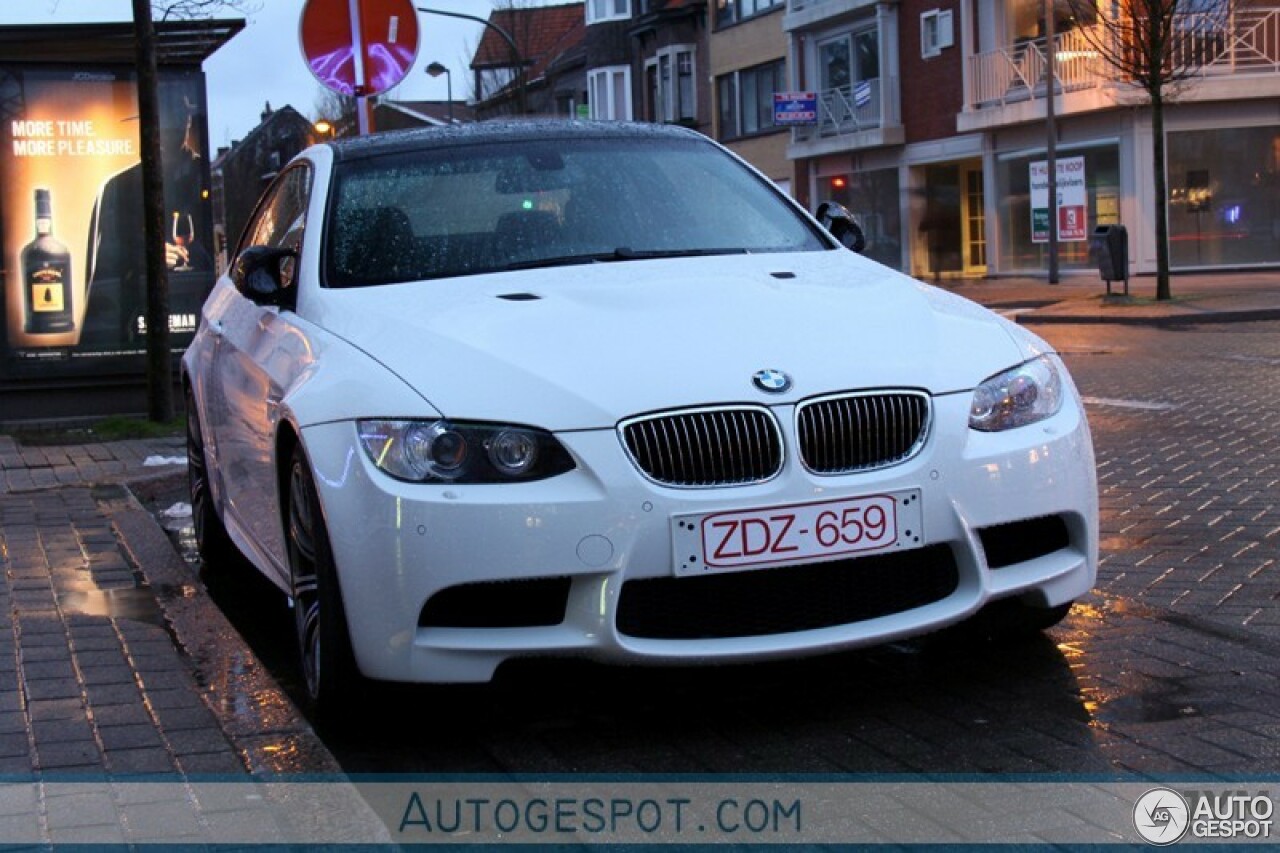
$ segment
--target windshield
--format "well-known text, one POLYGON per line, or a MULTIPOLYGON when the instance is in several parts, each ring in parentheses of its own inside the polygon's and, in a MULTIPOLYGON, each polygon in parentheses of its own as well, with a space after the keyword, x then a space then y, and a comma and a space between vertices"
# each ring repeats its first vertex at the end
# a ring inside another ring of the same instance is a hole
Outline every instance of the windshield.
POLYGON ((768 183, 711 144, 695 139, 654 137, 562 139, 462 145, 390 154, 339 164, 328 216, 325 271, 326 286, 349 287, 560 265, 727 253, 813 251, 831 247, 768 183))

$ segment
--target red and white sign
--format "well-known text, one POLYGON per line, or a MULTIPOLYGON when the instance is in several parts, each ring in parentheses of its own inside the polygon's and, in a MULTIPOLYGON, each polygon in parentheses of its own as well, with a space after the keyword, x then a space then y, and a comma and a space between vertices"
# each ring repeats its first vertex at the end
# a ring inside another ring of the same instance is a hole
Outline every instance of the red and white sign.
MULTIPOLYGON (((1087 190, 1085 160, 1083 155, 1056 159, 1057 219, 1059 241, 1085 241, 1088 237, 1088 225, 1087 190)), ((1049 213, 1048 172, 1047 161, 1030 162, 1030 193, 1032 220, 1032 243, 1043 243, 1048 241, 1048 227, 1051 217, 1049 213)))
POLYGON ((415 62, 419 43, 419 30, 415 11, 410 0, 307 0, 300 22, 300 44, 309 69, 322 85, 342 95, 366 96, 379 94, 398 84, 404 78, 415 62))
POLYGON ((919 490, 750 510, 675 517, 672 522, 676 575, 698 575, 712 571, 811 562, 843 555, 915 547, 921 543, 921 514, 919 490))
POLYGON ((1059 218, 1058 234, 1061 241, 1082 241, 1087 239, 1086 206, 1081 204, 1060 207, 1058 212, 1059 218))

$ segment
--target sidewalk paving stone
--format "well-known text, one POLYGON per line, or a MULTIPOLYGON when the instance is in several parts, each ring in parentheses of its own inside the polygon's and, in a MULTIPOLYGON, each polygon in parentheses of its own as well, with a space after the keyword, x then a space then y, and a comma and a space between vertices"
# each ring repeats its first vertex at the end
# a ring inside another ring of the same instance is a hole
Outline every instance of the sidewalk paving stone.
MULTIPOLYGON (((83 481, 68 485, 67 472, 90 470, 63 466, 68 458, 108 457, 123 475, 148 476, 154 473, 141 463, 150 455, 179 456, 180 442, 111 443, 84 449, 15 452, 12 438, 0 436, 4 459, 37 466, 28 486, 50 485, 49 489, 14 491, 23 471, 5 470, 0 485, 0 629, 0 686, 0 772, 51 779, 131 778, 137 774, 161 774, 176 781, 208 774, 249 779, 251 766, 244 752, 253 751, 258 771, 270 769, 259 742, 237 745, 213 711, 176 638, 161 622, 169 623, 110 513, 103 508, 99 488, 83 481)), ((184 799, 154 807, 115 801, 89 787, 83 799, 56 804, 57 819, 23 831, 16 823, 28 818, 0 816, 0 839, 34 837, 53 843, 156 841, 208 842, 210 824, 197 803, 184 799)), ((334 773, 336 765, 329 759, 308 769, 334 773)), ((276 818, 258 807, 253 820, 271 822, 276 818)), ((327 755, 311 741, 308 755, 327 755)), ((263 825, 262 837, 284 837, 263 825)), ((217 819, 224 826, 235 817, 226 813, 217 819)))

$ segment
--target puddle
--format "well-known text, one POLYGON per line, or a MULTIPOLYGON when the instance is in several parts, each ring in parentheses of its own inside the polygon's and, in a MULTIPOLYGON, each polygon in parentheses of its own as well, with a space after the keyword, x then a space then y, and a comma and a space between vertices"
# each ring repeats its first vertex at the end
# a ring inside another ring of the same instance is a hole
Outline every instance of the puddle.
POLYGON ((1100 406, 1133 410, 1158 412, 1171 411, 1178 408, 1177 404, 1162 402, 1108 398, 1086 396, 1081 399, 1088 406, 1100 406))
POLYGON ((164 525, 179 554, 185 563, 198 571, 201 564, 194 528, 189 517, 169 522, 164 525))
POLYGON ((124 588, 104 590, 81 590, 64 592, 57 597, 58 606, 64 613, 130 620, 165 627, 167 622, 152 590, 148 588, 124 588))
MULTIPOLYGON (((278 684, 301 705, 305 695, 296 664, 291 612, 286 609, 284 596, 254 568, 242 560, 209 573, 203 565, 198 550, 188 504, 174 503, 166 510, 162 501, 153 505, 152 512, 162 524, 180 556, 200 580, 210 597, 278 684)), ((197 661, 197 680, 204 686, 218 687, 224 696, 224 712, 232 716, 243 716, 247 711, 242 702, 259 714, 263 711, 257 699, 215 683, 202 673, 197 661)), ((157 591, 162 599, 167 599, 168 591, 157 591)))
POLYGON ((1138 693, 1114 697, 1100 704, 1095 715, 1101 722, 1142 723, 1168 722, 1202 716, 1206 713, 1199 705, 1173 693, 1138 693))
POLYGON ((1113 348, 1080 345, 1082 346, 1068 346, 1058 347, 1057 351, 1059 355, 1068 356, 1098 356, 1111 355, 1125 352, 1125 350, 1118 350, 1113 348))
POLYGON ((1233 355, 1220 356, 1220 360, 1225 360, 1248 364, 1254 364, 1266 366, 1280 366, 1280 358, 1252 355, 1233 354, 1233 355))

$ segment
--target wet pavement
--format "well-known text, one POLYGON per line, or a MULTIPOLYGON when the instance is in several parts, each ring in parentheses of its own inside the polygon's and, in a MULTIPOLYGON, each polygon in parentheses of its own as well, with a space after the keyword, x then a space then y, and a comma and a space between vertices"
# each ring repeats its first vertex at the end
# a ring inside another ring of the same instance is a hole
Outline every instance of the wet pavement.
POLYGON ((286 838, 266 803, 256 795, 230 804, 216 797, 197 797, 192 786, 201 780, 251 779, 265 774, 298 772, 337 773, 339 766, 205 594, 198 579, 148 513, 120 481, 132 480, 137 488, 183 471, 182 439, 116 443, 95 454, 79 448, 19 448, 9 436, 0 436, 0 462, 10 487, 0 497, 0 766, 0 842, 55 843, 210 842, 229 818, 258 828, 261 841, 286 838), (138 801, 107 784, 133 779, 166 780, 138 801), (42 793, 71 779, 81 785, 77 792, 55 804, 42 793), (35 803, 25 804, 21 794, 29 789, 38 793, 35 803), (36 480, 63 484, 41 488, 36 480))
MULTIPOLYGON (((1053 323, 1032 326, 1063 353, 1086 400, 1098 453, 1103 552, 1097 589, 1045 638, 1012 647, 959 631, 865 651, 797 661, 700 669, 606 667, 579 661, 522 661, 503 667, 492 685, 436 687, 373 686, 363 711, 340 727, 313 727, 299 711, 288 608, 281 594, 244 564, 200 568, 191 556, 183 468, 144 460, 182 454, 180 443, 31 451, 0 435, 0 557, 6 578, 0 597, 0 773, 57 777, 67 771, 121 777, 146 771, 196 781, 208 774, 385 773, 951 773, 1183 775, 1228 779, 1280 769, 1280 565, 1280 323, 1260 321, 1280 282, 1271 285, 1234 283, 1199 300, 1223 322, 1196 324, 1053 323)), ((956 287, 1027 323, 1047 308, 1043 283, 1002 281, 956 287)), ((191 799, 192 820, 165 838, 200 841, 216 822, 191 799)), ((1089 317, 1099 286, 1077 282, 1064 302, 1078 300, 1076 317, 1089 317)), ((122 839, 133 840, 119 801, 90 829, 119 825, 122 839)), ((89 837, 45 822, 42 839, 89 837)))

